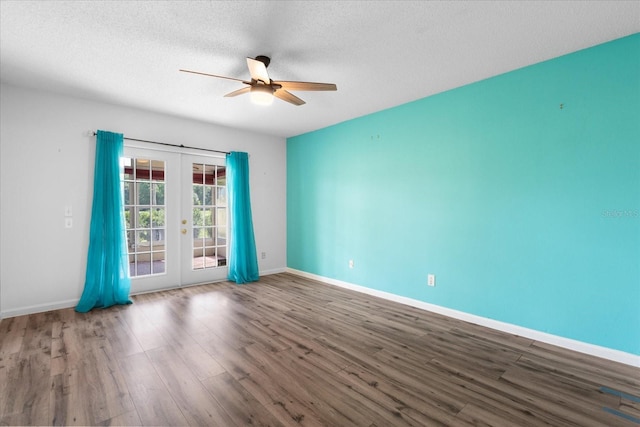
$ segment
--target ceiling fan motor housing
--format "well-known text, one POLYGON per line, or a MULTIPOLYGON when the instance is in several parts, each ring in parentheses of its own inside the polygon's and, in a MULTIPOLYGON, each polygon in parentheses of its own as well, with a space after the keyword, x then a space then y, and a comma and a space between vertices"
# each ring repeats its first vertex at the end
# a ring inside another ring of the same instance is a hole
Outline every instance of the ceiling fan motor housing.
POLYGON ((265 66, 266 67, 268 67, 270 63, 270 58, 266 56, 260 55, 255 57, 255 60, 262 62, 265 66))

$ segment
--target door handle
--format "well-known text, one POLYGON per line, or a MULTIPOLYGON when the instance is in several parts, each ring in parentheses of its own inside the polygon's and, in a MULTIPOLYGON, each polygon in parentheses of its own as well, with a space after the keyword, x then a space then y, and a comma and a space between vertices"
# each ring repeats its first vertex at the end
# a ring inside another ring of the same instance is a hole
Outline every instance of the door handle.
POLYGON ((187 220, 185 219, 184 219, 180 222, 184 225, 188 224, 187 223, 187 220))
POLYGON ((182 234, 186 234, 187 233, 187 229, 182 229, 181 232, 182 234))

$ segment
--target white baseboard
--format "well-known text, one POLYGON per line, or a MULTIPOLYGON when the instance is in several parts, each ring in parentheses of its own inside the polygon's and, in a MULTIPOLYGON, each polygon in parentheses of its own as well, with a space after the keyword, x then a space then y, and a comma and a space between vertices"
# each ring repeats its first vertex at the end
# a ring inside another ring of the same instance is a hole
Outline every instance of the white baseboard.
POLYGON ((41 304, 23 307, 9 310, 2 312, 0 318, 8 318, 45 312, 55 310, 70 308, 75 307, 79 301, 79 299, 71 299, 73 300, 57 301, 59 302, 41 304))
POLYGON ((287 271, 287 268, 276 268, 278 269, 264 270, 260 271, 260 276, 272 275, 273 274, 283 273, 287 271))
POLYGON ((287 272, 292 274, 363 293, 400 303, 460 320, 497 330, 511 334, 533 339, 542 342, 571 350, 640 368, 640 356, 555 335, 467 313, 382 291, 375 290, 362 286, 294 269, 286 268, 287 272))
MULTIPOLYGON (((0 319, 9 318, 23 315, 27 315, 44 312, 61 309, 72 308, 78 304, 80 298, 68 300, 41 304, 12 309, 0 313, 0 319)), ((260 271, 258 275, 263 276, 286 272, 287 268, 280 268, 268 270, 260 271)), ((134 293, 130 295, 136 295, 163 291, 181 288, 179 287, 171 287, 167 288, 157 289, 134 293)), ((205 282, 204 284, 212 283, 210 282, 205 282)))

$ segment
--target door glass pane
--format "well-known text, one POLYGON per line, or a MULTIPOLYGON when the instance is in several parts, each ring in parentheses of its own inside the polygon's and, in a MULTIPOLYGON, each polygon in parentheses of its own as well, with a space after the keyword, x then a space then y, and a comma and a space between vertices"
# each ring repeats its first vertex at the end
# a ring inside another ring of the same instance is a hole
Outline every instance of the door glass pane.
POLYGON ((136 244, 137 250, 137 252, 146 252, 149 250, 150 244, 149 233, 150 235, 150 230, 146 229, 148 230, 138 230, 136 234, 137 234, 136 244))
POLYGON ((194 270, 203 269, 204 267, 204 249, 194 249, 193 262, 192 267, 194 270))
POLYGON ((208 226, 212 226, 216 225, 216 219, 215 214, 216 210, 214 209, 207 209, 205 212, 205 225, 208 226))
POLYGON ((209 206, 213 204, 213 197, 214 187, 210 185, 208 185, 204 187, 205 194, 204 195, 204 204, 209 206))
POLYGON ((212 246, 213 238, 213 228, 211 227, 207 227, 203 229, 203 238, 205 239, 207 247, 208 246, 212 246))
POLYGON ((216 248, 217 252, 218 266, 222 267, 226 266, 227 262, 226 263, 227 253, 227 249, 226 244, 225 246, 216 248))
POLYGON ((163 250, 158 252, 154 252, 151 275, 152 274, 161 274, 165 273, 165 266, 166 254, 163 250))
POLYGON ((152 212, 152 227, 157 233, 159 228, 164 227, 165 223, 165 209, 163 208, 154 208, 152 212))
POLYGON ((200 248, 204 246, 205 242, 203 236, 203 229, 201 228, 194 228, 194 233, 195 235, 193 240, 193 244, 194 248, 200 248))
POLYGON ((217 204, 221 206, 226 206, 226 187, 217 187, 216 204, 217 204))
POLYGON ((197 206, 204 205, 203 188, 205 188, 201 185, 193 185, 193 204, 197 206))
POLYGON ((224 166, 218 166, 217 169, 217 180, 216 185, 224 187, 226 187, 226 170, 224 166))
POLYGON ((206 184, 213 185, 215 184, 215 180, 216 166, 214 165, 203 165, 203 169, 205 170, 205 174, 203 182, 206 184))
MULTIPOLYGON (((123 199, 125 205, 129 205, 134 204, 135 189, 134 183, 130 181, 125 181, 123 184, 123 189, 124 195, 123 199)), ((133 174, 130 175, 133 176, 133 174)))
POLYGON ((129 207, 125 207, 124 210, 125 223, 125 227, 126 229, 130 229, 132 228, 131 223, 131 208, 129 207))
POLYGON ((165 184, 163 183, 154 183, 152 189, 152 204, 155 205, 164 205, 164 198, 165 184))
POLYGON ((226 226, 227 224, 227 212, 226 208, 218 208, 216 209, 217 215, 217 220, 216 224, 220 226, 226 226))
POLYGON ((226 246, 227 231, 226 227, 222 227, 218 228, 218 236, 217 245, 220 246, 226 246))
MULTIPOLYGON (((194 227, 198 227, 204 225, 203 211, 204 210, 198 207, 193 207, 192 210, 192 219, 194 227)), ((198 237, 195 235, 194 233, 194 237, 198 237)))
POLYGON ((133 255, 131 255, 135 253, 135 231, 133 230, 127 230, 126 235, 127 233, 127 244, 129 256, 129 263, 133 262, 133 255))
POLYGON ((135 171, 136 179, 141 180, 150 180, 150 159, 135 159, 135 171))
POLYGON ((137 192, 137 199, 136 204, 141 205, 149 205, 151 199, 150 194, 150 190, 151 186, 149 182, 136 182, 137 192))
POLYGON ((151 160, 151 179, 154 181, 164 181, 164 161, 156 160, 151 160))
POLYGON ((136 225, 138 229, 149 229, 150 227, 150 215, 149 208, 147 207, 141 207, 143 208, 138 208, 138 213, 136 225))

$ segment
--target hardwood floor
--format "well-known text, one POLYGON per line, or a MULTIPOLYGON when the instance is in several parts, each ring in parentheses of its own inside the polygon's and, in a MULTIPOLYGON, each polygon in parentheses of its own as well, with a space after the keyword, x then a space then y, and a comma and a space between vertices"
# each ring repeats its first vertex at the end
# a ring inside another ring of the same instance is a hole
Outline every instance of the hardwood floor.
POLYGON ((288 274, 264 276, 258 283, 240 286, 227 282, 135 296, 134 304, 81 314, 69 309, 4 319, 0 324, 0 425, 61 425, 386 426, 486 425, 503 426, 640 426, 640 369, 577 353, 288 274))

